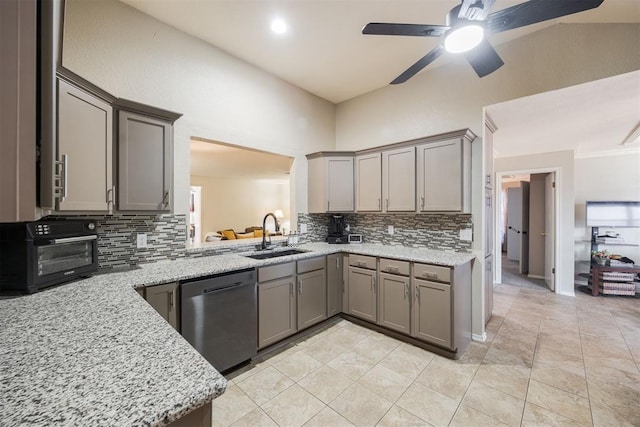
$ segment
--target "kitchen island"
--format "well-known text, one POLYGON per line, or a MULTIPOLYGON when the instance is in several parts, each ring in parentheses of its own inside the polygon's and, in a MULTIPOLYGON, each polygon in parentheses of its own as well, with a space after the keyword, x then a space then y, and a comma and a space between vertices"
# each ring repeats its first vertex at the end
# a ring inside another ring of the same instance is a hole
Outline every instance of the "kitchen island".
POLYGON ((37 426, 70 425, 110 426, 167 425, 206 405, 226 390, 226 379, 192 348, 134 289, 152 285, 342 252, 374 256, 380 256, 453 267, 469 262, 475 257, 471 254, 377 245, 330 245, 323 243, 300 245, 304 253, 265 260, 255 260, 237 253, 208 257, 186 257, 178 260, 144 265, 131 271, 105 274, 47 289, 39 293, 0 301, 0 393, 3 397, 0 403, 0 418, 2 425, 32 425, 37 426))

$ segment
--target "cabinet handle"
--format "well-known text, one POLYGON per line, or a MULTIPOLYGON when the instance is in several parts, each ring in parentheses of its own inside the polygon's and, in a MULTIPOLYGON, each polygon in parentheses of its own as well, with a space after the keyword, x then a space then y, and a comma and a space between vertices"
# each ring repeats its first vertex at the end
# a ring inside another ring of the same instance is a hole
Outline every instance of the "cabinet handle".
POLYGON ((407 281, 405 284, 405 298, 409 299, 409 284, 407 281))
POLYGON ((330 209, 330 201, 327 201, 327 211, 331 210, 330 209))
POLYGON ((389 266, 388 268, 389 272, 394 273, 398 273, 399 269, 398 267, 394 266, 389 266))
POLYGON ((389 200, 387 197, 386 202, 386 210, 390 209, 389 208, 389 200))
POLYGON ((61 191, 57 195, 59 198, 59 203, 62 203, 67 196, 68 176, 68 155, 62 154, 62 160, 54 162, 61 167, 61 170, 57 180, 60 181, 60 185, 55 187, 56 189, 61 191))
POLYGON ((169 191, 167 191, 164 193, 163 200, 163 204, 165 208, 168 206, 169 202, 168 197, 169 199, 169 191))
POLYGON ((372 276, 372 282, 373 292, 375 295, 376 291, 376 277, 374 276, 372 276))
POLYGON ((293 283, 291 282, 289 283, 290 287, 290 295, 293 296, 294 294, 293 287, 293 283))
POLYGON ((115 198, 116 186, 112 186, 111 188, 107 190, 107 204, 111 204, 113 208, 114 206, 115 208, 115 198))
POLYGON ((299 295, 302 295, 302 290, 301 279, 299 279, 298 282, 298 291, 299 295))
POLYGON ((425 202, 425 198, 423 197, 421 197, 421 210, 424 210, 425 202))
POLYGON ((341 257, 336 257, 336 269, 339 269, 340 267, 340 262, 339 264, 340 258, 341 257))
POLYGON ((419 294, 420 296, 419 292, 419 289, 417 285, 415 288, 415 299, 416 303, 420 304, 419 303, 420 301, 419 294))
POLYGON ((438 277, 436 273, 432 273, 424 271, 422 275, 425 277, 429 278, 433 278, 434 279, 438 277))
POLYGON ((381 207, 381 200, 379 197, 378 202, 378 208, 380 211, 381 207))
POLYGON ((174 306, 174 300, 175 290, 172 290, 170 294, 170 299, 169 303, 170 307, 169 306, 170 311, 173 310, 174 306))

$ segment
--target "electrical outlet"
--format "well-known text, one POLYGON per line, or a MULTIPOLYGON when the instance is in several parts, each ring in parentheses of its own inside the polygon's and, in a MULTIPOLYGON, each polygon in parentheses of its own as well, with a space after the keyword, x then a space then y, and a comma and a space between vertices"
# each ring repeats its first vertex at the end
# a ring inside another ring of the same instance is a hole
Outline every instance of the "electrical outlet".
POLYGON ((394 227, 393 225, 389 225, 388 228, 388 233, 389 235, 393 235, 395 230, 394 231, 394 227))
POLYGON ((136 244, 137 248, 147 248, 147 235, 144 233, 138 233, 137 235, 136 244))
POLYGON ((299 229, 301 234, 307 233, 308 231, 308 227, 306 223, 303 223, 299 224, 299 229))
POLYGON ((473 235, 472 231, 474 231, 470 228, 466 229, 461 229, 459 232, 459 237, 461 241, 469 241, 469 242, 473 240, 473 235))

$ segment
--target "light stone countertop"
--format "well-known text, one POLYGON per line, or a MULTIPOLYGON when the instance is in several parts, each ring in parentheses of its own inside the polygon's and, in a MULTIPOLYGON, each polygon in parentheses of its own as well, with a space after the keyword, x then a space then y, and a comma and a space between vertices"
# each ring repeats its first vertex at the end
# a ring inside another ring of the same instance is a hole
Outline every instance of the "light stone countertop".
POLYGON ((0 301, 0 425, 50 426, 55 425, 127 426, 165 425, 220 396, 226 388, 226 380, 150 306, 135 292, 136 288, 341 252, 384 257, 449 266, 464 264, 475 258, 472 254, 370 244, 332 245, 324 243, 311 243, 297 247, 310 252, 265 260, 254 260, 239 254, 184 258, 174 261, 143 264, 139 269, 105 274, 51 288, 35 294, 0 301))

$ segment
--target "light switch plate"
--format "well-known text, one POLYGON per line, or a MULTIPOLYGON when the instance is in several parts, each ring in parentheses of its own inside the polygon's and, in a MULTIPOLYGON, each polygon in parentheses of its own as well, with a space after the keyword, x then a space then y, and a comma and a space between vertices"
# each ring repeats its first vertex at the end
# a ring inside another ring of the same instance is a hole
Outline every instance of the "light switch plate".
POLYGON ((136 244, 137 248, 147 248, 147 235, 144 233, 138 233, 137 235, 136 244))
POLYGON ((394 227, 393 225, 389 225, 388 228, 388 233, 389 235, 393 235, 394 233, 394 227))
POLYGON ((473 239, 473 230, 470 228, 466 229, 461 229, 459 233, 460 239, 462 241, 472 241, 473 239))
POLYGON ((303 234, 308 232, 308 227, 306 223, 302 223, 299 225, 300 233, 303 234))

